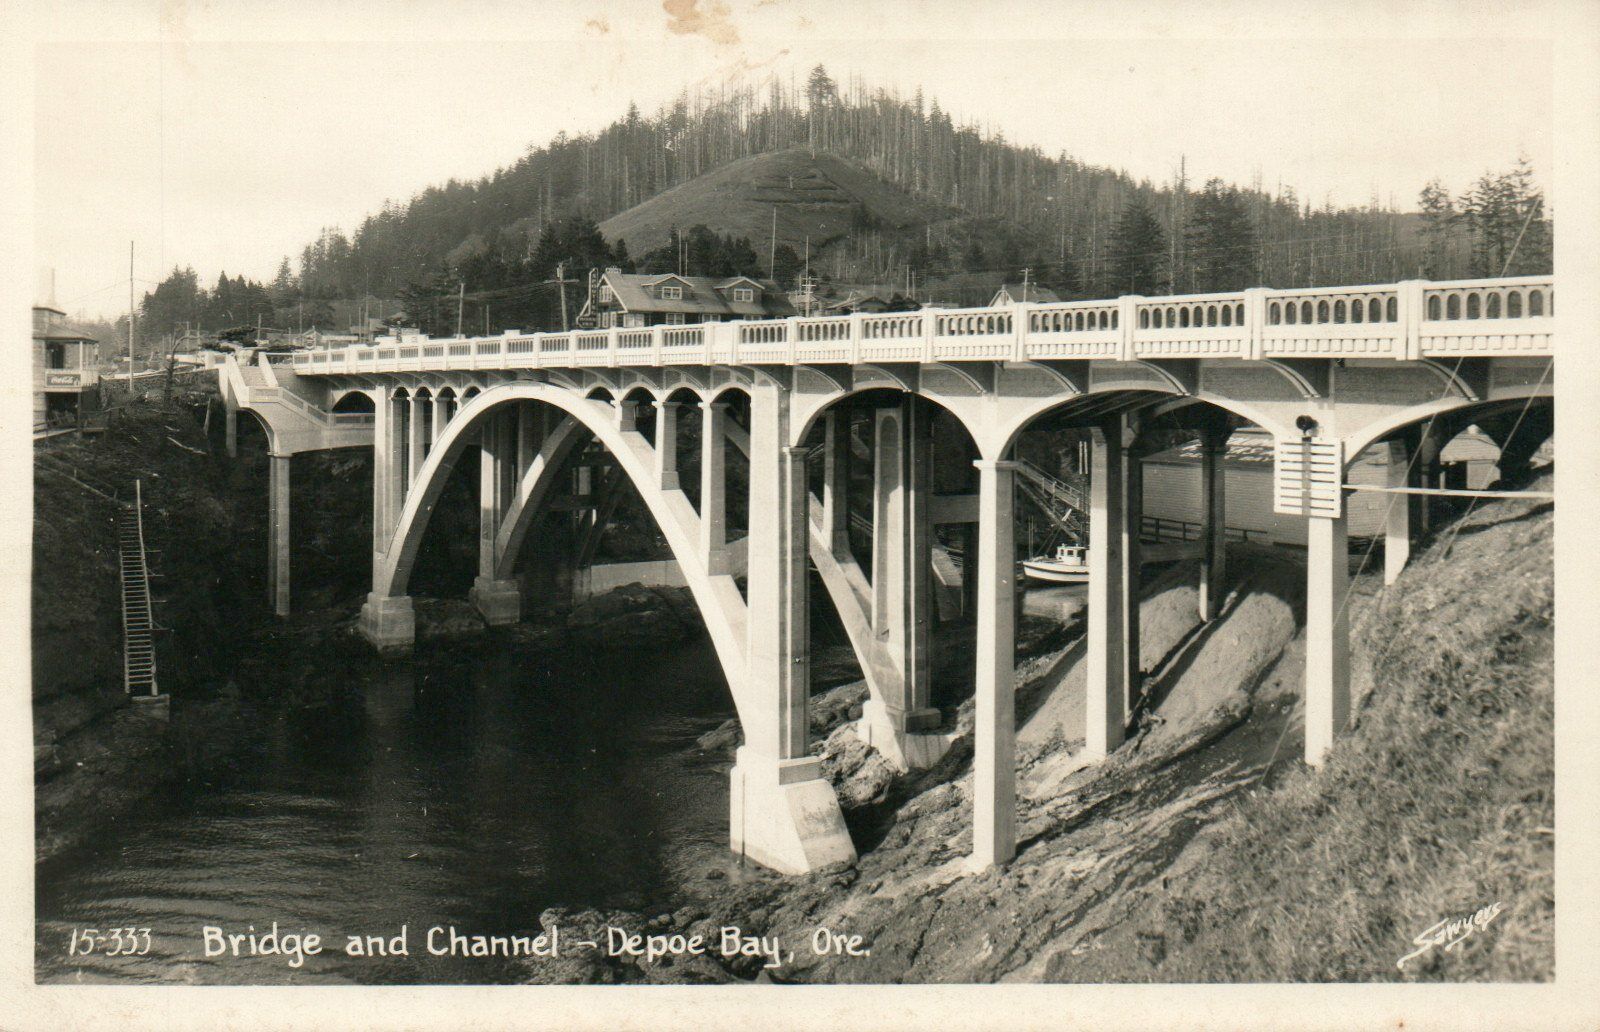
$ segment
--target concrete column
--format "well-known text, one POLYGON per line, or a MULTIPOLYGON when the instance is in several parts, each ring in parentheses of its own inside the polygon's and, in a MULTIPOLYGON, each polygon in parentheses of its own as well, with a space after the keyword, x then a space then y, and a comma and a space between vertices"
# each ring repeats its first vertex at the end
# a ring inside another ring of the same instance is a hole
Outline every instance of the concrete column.
POLYGON ((406 481, 407 489, 416 482, 426 456, 427 447, 426 414, 427 403, 414 395, 409 399, 407 423, 408 439, 406 481))
POLYGON ((1015 809, 1014 585, 1015 577, 1014 512, 1015 463, 980 460, 979 519, 980 552, 976 569, 978 597, 977 601, 974 754, 974 813, 972 866, 981 869, 1003 865, 1016 854, 1015 809))
POLYGON ((809 495, 806 479, 807 450, 803 447, 784 447, 782 451, 783 503, 780 548, 780 605, 782 626, 779 699, 778 706, 780 756, 786 759, 807 757, 809 742, 809 697, 810 677, 809 654, 809 495))
MULTIPOLYGON (((375 585, 399 519, 406 486, 406 416, 409 406, 407 401, 395 398, 387 390, 378 392, 375 399, 374 458, 373 568, 375 585)), ((381 653, 407 652, 414 642, 414 613, 410 597, 381 595, 370 591, 358 619, 358 631, 381 653)))
POLYGON ((664 490, 679 490, 681 486, 679 478, 677 448, 678 415, 681 406, 678 402, 662 401, 656 407, 655 440, 655 469, 659 486, 664 490))
POLYGON ((523 402, 516 405, 516 431, 517 435, 516 450, 515 474, 517 484, 533 463, 538 454, 541 434, 541 413, 533 402, 523 402))
POLYGON ((700 548, 708 574, 726 574, 729 568, 726 544, 726 432, 727 410, 724 404, 702 402, 702 436, 700 538, 700 548))
POLYGON ((979 548, 979 541, 977 523, 966 523, 961 526, 961 530, 964 552, 961 580, 962 617, 970 620, 976 611, 976 579, 974 573, 977 567, 979 548))
POLYGON ((903 407, 875 409, 873 426, 872 561, 871 579, 872 595, 871 618, 874 633, 896 658, 902 650, 905 579, 904 552, 906 487, 904 483, 905 411, 903 407))
POLYGON ((437 446, 444 433, 449 420, 449 402, 447 398, 435 395, 432 400, 430 419, 431 436, 429 450, 437 446))
POLYGON ((1344 515, 1334 518, 1308 517, 1306 639, 1305 759, 1308 764, 1320 765, 1350 717, 1349 656, 1347 594, 1349 585, 1347 527, 1344 515))
POLYGON ((1225 460, 1228 434, 1206 431, 1201 434, 1200 459, 1202 531, 1198 600, 1198 615, 1203 622, 1216 619, 1226 593, 1226 491, 1225 460))
POLYGON ((237 458, 238 452, 237 438, 238 428, 238 409, 231 404, 224 406, 224 414, 223 418, 225 434, 225 445, 227 457, 237 458))
POLYGON ((1122 657, 1125 669, 1124 678, 1126 712, 1130 712, 1142 689, 1140 610, 1142 559, 1141 537, 1143 501, 1143 477, 1142 458, 1132 447, 1123 447, 1124 491, 1122 577, 1123 642, 1122 657))
POLYGON ((1127 718, 1124 652, 1124 531, 1125 527, 1123 459, 1119 431, 1094 428, 1091 441, 1089 563, 1087 640, 1086 755, 1093 760, 1105 758, 1122 743, 1127 718))
MULTIPOLYGON (((1396 581, 1408 562, 1411 548, 1411 515, 1410 495, 1389 495, 1387 501, 1384 554, 1385 570, 1385 585, 1396 581)), ((1404 440, 1391 440, 1387 445, 1387 487, 1403 489, 1409 486, 1409 450, 1404 440)))
POLYGON ((824 418, 824 455, 823 522, 833 554, 842 558, 850 554, 849 536, 849 482, 851 453, 850 449, 849 414, 834 407, 826 412, 824 418))
POLYGON ((942 714, 931 705, 930 646, 933 607, 930 505, 932 452, 930 425, 923 405, 912 396, 894 408, 878 409, 874 425, 874 532, 872 587, 874 644, 882 654, 880 685, 884 698, 865 701, 856 732, 900 769, 926 768, 936 762, 950 745, 948 736, 919 734, 939 727, 942 714))
MULTIPOLYGON (((1426 488, 1442 487, 1440 459, 1443 443, 1440 439, 1440 425, 1435 421, 1424 425, 1418 439, 1416 460, 1414 468, 1418 486, 1426 488)), ((1433 527, 1434 503, 1431 496, 1418 496, 1416 506, 1417 528, 1425 534, 1433 527)))
MULTIPOLYGON (((800 873, 842 861, 853 861, 856 855, 832 786, 821 776, 819 759, 807 754, 809 667, 806 651, 807 498, 804 489, 804 454, 787 448, 787 393, 770 383, 752 388, 750 447, 750 512, 772 515, 750 521, 747 600, 748 667, 744 685, 736 688, 745 740, 730 774, 730 843, 737 852, 784 873, 800 873)), ((722 427, 713 427, 708 408, 708 436, 722 427)))
POLYGON ((269 461, 269 522, 270 526, 269 543, 270 593, 276 616, 287 617, 291 611, 290 577, 291 557, 290 508, 291 498, 291 456, 273 454, 269 461))
POLYGON ((496 579, 498 557, 496 546, 499 530, 516 485, 517 439, 517 412, 515 407, 490 414, 484 419, 480 433, 480 517, 478 574, 468 597, 487 623, 494 626, 516 623, 520 618, 520 591, 516 579, 496 579))
POLYGON ((617 400, 615 404, 615 418, 618 429, 627 432, 636 430, 638 402, 629 400, 617 400))

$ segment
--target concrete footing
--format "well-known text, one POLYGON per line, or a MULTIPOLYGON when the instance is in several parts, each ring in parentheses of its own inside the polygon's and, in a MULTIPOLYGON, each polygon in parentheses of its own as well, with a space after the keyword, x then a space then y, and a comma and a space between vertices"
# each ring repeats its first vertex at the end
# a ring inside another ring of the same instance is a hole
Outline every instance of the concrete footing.
POLYGON ((135 711, 160 720, 168 720, 170 716, 170 696, 164 692, 156 695, 137 695, 131 696, 131 702, 135 711))
POLYGON ((782 874, 803 874, 838 862, 853 862, 857 855, 832 784, 822 778, 818 757, 778 760, 754 753, 749 747, 740 747, 730 775, 730 841, 733 851, 782 874))
POLYGON ((384 596, 370 592, 359 616, 358 628, 363 637, 381 653, 406 653, 412 648, 415 638, 415 620, 411 597, 407 596, 384 596))
POLYGON ((517 623, 520 619, 521 594, 518 582, 512 579, 496 579, 479 575, 469 591, 468 598, 489 626, 503 626, 517 623))
POLYGON ((850 726, 856 735, 879 752, 900 771, 921 770, 933 766, 944 756, 954 742, 956 732, 941 732, 936 729, 942 717, 937 709, 915 711, 897 723, 883 702, 868 699, 863 705, 863 715, 850 726))

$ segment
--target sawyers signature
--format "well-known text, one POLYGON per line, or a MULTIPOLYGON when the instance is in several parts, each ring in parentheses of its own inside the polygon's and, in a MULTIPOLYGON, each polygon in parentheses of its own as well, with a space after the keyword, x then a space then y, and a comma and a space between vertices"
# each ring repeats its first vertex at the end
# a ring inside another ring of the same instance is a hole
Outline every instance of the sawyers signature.
POLYGON ((1485 928, 1505 909, 1505 904, 1498 901, 1467 916, 1442 920, 1415 937, 1412 941, 1418 948, 1398 960, 1397 968, 1403 969, 1406 962, 1422 955, 1441 945, 1447 953, 1472 934, 1485 928))

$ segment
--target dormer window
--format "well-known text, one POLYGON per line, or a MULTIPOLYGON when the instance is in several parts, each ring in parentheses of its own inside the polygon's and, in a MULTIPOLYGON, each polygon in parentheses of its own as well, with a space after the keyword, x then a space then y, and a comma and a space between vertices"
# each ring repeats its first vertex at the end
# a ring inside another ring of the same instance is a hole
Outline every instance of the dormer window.
POLYGON ((753 302, 755 293, 753 288, 747 287, 736 287, 733 291, 733 298, 735 302, 753 302))
POLYGON ((682 290, 681 286, 672 286, 664 285, 659 288, 659 295, 662 300, 682 300, 682 290))

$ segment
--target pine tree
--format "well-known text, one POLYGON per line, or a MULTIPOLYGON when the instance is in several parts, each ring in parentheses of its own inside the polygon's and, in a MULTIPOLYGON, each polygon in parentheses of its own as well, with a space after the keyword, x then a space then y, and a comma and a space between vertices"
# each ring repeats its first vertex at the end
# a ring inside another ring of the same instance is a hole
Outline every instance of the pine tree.
POLYGON ((1420 273, 1423 277, 1433 279, 1443 278, 1449 259, 1449 254, 1459 217, 1452 198, 1439 179, 1435 178, 1426 183, 1419 196, 1419 205, 1422 218, 1422 236, 1424 248, 1420 273))
POLYGON ((1110 294, 1154 295, 1165 292, 1167 288, 1163 275, 1166 265, 1167 241, 1160 224, 1143 200, 1133 200, 1123 208, 1109 244, 1108 271, 1110 294))
POLYGON ((1195 197, 1186 231, 1192 280, 1189 290, 1202 293, 1238 291, 1256 284, 1257 276, 1257 254, 1255 233, 1241 191, 1216 179, 1208 181, 1203 191, 1195 197))

